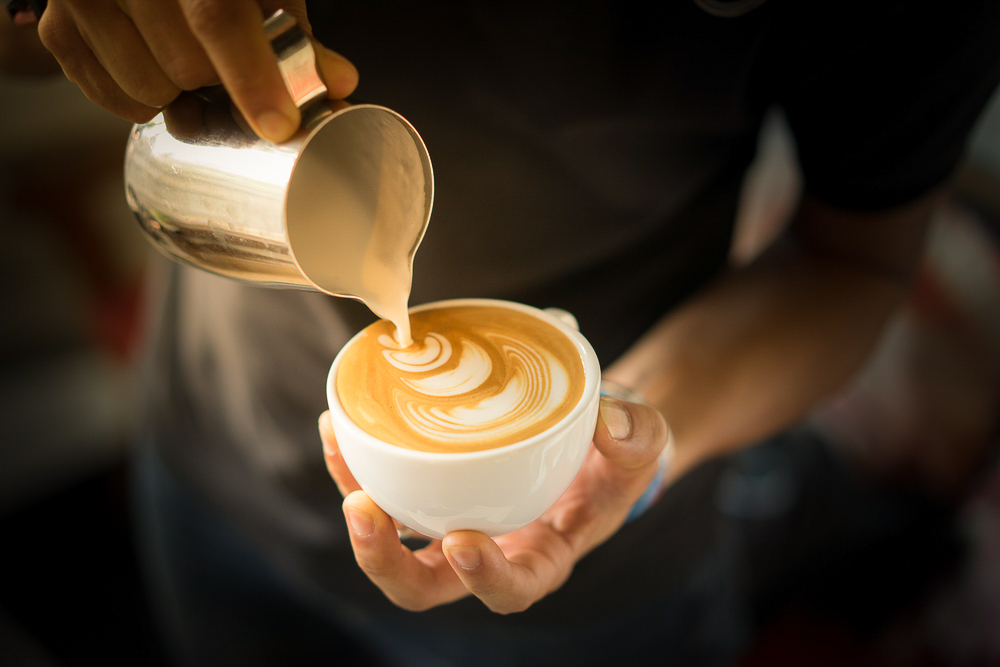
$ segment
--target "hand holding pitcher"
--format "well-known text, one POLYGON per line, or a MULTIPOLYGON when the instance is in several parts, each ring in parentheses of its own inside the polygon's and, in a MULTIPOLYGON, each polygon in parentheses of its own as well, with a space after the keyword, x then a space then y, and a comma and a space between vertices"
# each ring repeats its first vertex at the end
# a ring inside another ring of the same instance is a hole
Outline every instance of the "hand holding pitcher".
MULTIPOLYGON (((278 142, 287 140, 299 126, 300 114, 281 77, 268 39, 262 27, 264 17, 282 9, 311 34, 303 0, 212 0, 196 2, 192 0, 133 0, 95 3, 90 0, 50 0, 37 28, 43 43, 54 54, 69 79, 78 84, 88 98, 114 114, 137 123, 147 122, 183 91, 221 83, 257 135, 278 142)), ((352 93, 358 82, 357 69, 343 57, 313 41, 319 66, 331 99, 341 99, 352 93)))

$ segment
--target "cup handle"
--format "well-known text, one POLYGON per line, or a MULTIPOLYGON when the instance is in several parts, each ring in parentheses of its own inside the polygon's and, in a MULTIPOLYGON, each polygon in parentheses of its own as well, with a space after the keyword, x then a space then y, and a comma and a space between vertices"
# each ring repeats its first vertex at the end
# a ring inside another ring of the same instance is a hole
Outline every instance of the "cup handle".
POLYGON ((279 68, 287 89, 296 105, 301 109, 318 99, 325 99, 327 92, 327 88, 318 71, 316 63, 316 54, 310 39, 292 16, 284 11, 279 9, 264 22, 265 33, 270 41, 277 57, 279 68))
POLYGON ((565 310, 554 307, 544 308, 544 312, 545 312, 551 315, 573 329, 579 332, 579 325, 577 320, 573 314, 565 310))

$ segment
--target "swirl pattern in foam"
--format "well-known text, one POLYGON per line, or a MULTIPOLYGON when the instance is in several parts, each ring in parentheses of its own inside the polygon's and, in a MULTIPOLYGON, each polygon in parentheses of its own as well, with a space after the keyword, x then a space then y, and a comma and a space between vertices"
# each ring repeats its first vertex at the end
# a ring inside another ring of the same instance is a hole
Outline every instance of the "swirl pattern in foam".
POLYGON ((372 325, 355 340, 342 359, 337 378, 337 390, 348 416, 363 430, 388 443, 423 451, 459 452, 489 449, 521 441, 554 426, 573 409, 582 395, 585 379, 582 358, 572 341, 556 327, 525 312, 496 306, 458 306, 414 312, 410 319, 414 344, 400 349, 392 336, 392 325, 384 320, 372 325))

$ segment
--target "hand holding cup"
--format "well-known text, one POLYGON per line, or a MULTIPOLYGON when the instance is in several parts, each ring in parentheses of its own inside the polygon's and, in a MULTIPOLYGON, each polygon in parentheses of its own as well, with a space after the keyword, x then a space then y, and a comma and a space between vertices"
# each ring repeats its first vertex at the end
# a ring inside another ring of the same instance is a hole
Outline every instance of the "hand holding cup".
POLYGON ((579 559, 610 537, 623 525, 631 508, 656 476, 660 466, 660 455, 669 440, 669 429, 661 414, 652 407, 602 397, 598 423, 584 463, 568 489, 540 518, 512 533, 491 539, 481 532, 466 530, 452 532, 416 551, 402 545, 394 520, 377 506, 353 478, 340 453, 327 412, 320 418, 320 430, 329 471, 346 497, 343 506, 355 555, 360 567, 391 601, 403 608, 417 612, 473 595, 498 614, 521 611, 562 585, 579 559))
MULTIPOLYGON (((670 433, 661 415, 651 407, 598 397, 599 367, 592 349, 579 333, 549 315, 526 306, 499 302, 501 308, 531 319, 514 326, 518 338, 540 321, 575 351, 585 379, 571 379, 570 410, 557 414, 555 421, 538 432, 480 451, 428 451, 390 444, 365 432, 347 415, 340 394, 362 396, 348 401, 364 403, 364 394, 336 387, 341 360, 357 339, 348 344, 333 366, 328 387, 331 409, 319 422, 328 468, 346 497, 344 507, 358 563, 391 600, 408 609, 424 609, 474 593, 496 612, 519 611, 562 584, 577 560, 616 531, 655 476, 670 433), (413 552, 401 544, 393 518, 410 528, 436 539, 423 549, 413 552)), ((547 350, 533 358, 507 341, 486 355, 497 365, 496 355, 510 354, 511 361, 501 376, 511 380, 511 389, 474 404, 488 406, 518 393, 510 404, 536 406, 547 402, 524 389, 529 376, 547 364, 560 368, 547 350)), ((388 402, 392 411, 424 416, 432 434, 439 428, 462 420, 468 405, 449 412, 446 406, 422 407, 404 391, 388 402)), ((439 372, 419 373, 411 381, 434 393, 469 380, 461 364, 442 366, 439 372)), ((459 344, 458 356, 478 354, 476 346, 459 344)), ((558 398, 567 382, 556 378, 552 383, 558 398)), ((496 306, 498 302, 475 300, 463 305, 496 306)), ((375 424, 393 421, 391 413, 374 417, 375 424)), ((454 301, 426 306, 431 309, 456 306, 454 301)), ((432 363, 436 355, 428 353, 424 361, 432 363)), ((376 385, 365 379, 358 388, 376 385)), ((543 350, 536 336, 532 346, 543 350)), ((378 430, 384 440, 394 437, 378 430)), ((442 437, 444 447, 453 439, 442 437)), ((390 346, 381 352, 393 355, 390 346)))

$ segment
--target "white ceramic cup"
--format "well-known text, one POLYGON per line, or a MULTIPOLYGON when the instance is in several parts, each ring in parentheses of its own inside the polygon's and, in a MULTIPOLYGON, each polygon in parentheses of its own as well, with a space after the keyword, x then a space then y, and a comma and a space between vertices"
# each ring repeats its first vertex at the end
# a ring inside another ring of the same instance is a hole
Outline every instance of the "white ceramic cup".
POLYGON ((361 487, 379 507, 412 531, 437 539, 454 530, 476 530, 493 537, 509 533, 533 521, 556 502, 577 475, 592 441, 599 408, 600 367, 596 354, 585 338, 570 324, 575 322, 567 313, 560 316, 522 304, 488 299, 461 299, 430 303, 412 308, 411 312, 454 306, 493 306, 514 309, 534 316, 560 329, 579 351, 585 370, 585 385, 581 399, 568 415, 548 430, 520 442, 488 450, 457 453, 424 452, 396 446, 377 439, 352 422, 342 406, 335 385, 341 358, 358 337, 354 337, 335 358, 328 378, 327 391, 333 427, 344 460, 361 487))

